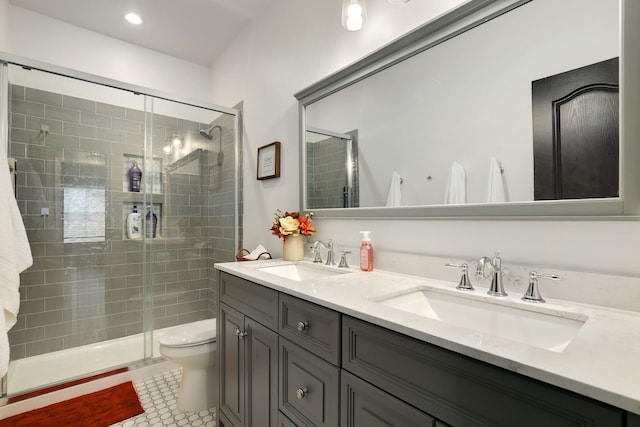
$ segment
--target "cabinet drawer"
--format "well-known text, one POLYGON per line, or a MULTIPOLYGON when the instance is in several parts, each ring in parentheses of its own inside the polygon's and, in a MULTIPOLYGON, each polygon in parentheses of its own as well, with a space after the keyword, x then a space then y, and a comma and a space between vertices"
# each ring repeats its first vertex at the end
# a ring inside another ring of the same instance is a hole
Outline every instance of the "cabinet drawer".
POLYGON ((274 290, 226 273, 220 272, 219 288, 220 286, 219 295, 220 301, 248 316, 274 331, 277 330, 278 306, 278 292, 274 290))
POLYGON ((317 357, 280 336, 280 352, 279 357, 280 365, 279 409, 298 426, 316 426, 333 427, 338 425, 339 395, 339 387, 340 369, 317 357))
POLYGON ((337 312, 303 300, 280 293, 279 326, 279 334, 285 337, 316 355, 321 357, 337 366, 340 362, 340 331, 341 315, 337 312))
POLYGON ((377 426, 400 427, 433 427, 435 419, 426 414, 375 387, 353 375, 343 371, 341 379, 341 427, 366 427, 377 426))
POLYGON ((343 368, 370 382, 378 387, 452 426, 495 426, 544 427, 573 425, 580 426, 623 426, 623 412, 616 408, 488 364, 347 316, 343 316, 343 368))

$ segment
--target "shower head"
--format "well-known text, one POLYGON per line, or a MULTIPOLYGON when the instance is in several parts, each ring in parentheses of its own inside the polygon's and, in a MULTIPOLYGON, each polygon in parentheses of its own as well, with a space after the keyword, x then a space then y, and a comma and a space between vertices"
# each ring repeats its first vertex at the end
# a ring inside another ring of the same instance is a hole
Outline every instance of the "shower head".
POLYGON ((213 138, 212 134, 213 130, 217 128, 218 129, 220 133, 220 138, 222 135, 222 129, 220 125, 214 125, 206 129, 202 129, 199 131, 200 135, 210 140, 214 139, 213 138))
POLYGON ((207 130, 201 129, 199 132, 201 136, 202 136, 210 140, 212 140, 212 136, 207 130))
POLYGON ((219 132, 219 150, 217 156, 217 164, 222 165, 224 158, 224 154, 222 150, 222 127, 219 125, 214 125, 209 128, 205 130, 201 129, 200 134, 207 139, 212 140, 213 136, 212 137, 213 130, 217 128, 219 132))

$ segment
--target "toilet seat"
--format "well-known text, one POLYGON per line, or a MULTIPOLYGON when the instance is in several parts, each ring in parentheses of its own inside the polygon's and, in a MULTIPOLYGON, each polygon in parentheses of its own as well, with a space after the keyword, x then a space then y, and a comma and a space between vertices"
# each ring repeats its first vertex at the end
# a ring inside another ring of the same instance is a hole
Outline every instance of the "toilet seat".
POLYGON ((167 347, 191 347, 216 341, 216 318, 189 323, 185 325, 181 325, 171 328, 158 339, 160 345, 167 347))

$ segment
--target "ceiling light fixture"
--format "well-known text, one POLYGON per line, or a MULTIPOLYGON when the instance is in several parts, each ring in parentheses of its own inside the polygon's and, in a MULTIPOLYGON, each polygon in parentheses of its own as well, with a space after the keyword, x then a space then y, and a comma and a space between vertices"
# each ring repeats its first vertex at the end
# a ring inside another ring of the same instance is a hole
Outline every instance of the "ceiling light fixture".
POLYGON ((125 19, 132 24, 137 25, 141 24, 142 22, 142 20, 137 14, 133 13, 128 13, 125 15, 125 19))
POLYGON ((367 19, 365 0, 343 0, 342 15, 342 26, 349 31, 358 31, 363 27, 367 19))

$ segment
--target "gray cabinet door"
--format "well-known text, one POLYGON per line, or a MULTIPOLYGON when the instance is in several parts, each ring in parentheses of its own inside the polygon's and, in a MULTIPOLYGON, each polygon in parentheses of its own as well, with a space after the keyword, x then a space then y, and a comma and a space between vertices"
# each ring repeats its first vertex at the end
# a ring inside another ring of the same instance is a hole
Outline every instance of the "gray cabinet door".
POLYGON ((244 425, 245 409, 245 366, 244 362, 245 354, 244 340, 238 336, 235 332, 244 330, 244 315, 224 304, 220 304, 217 323, 217 334, 219 369, 219 397, 220 405, 219 410, 229 421, 233 425, 225 427, 239 427, 244 425))
POLYGON ((343 368, 427 413, 453 426, 564 427, 569 425, 599 427, 623 426, 624 412, 613 407, 488 364, 347 316, 343 316, 343 368))
POLYGON ((279 409, 297 425, 301 427, 313 426, 318 427, 334 427, 338 425, 339 419, 339 387, 340 369, 292 343, 280 336, 279 373, 279 409))
POLYGON ((343 370, 341 377, 341 427, 433 427, 435 421, 432 417, 388 394, 343 370))
POLYGON ((247 409, 246 422, 246 427, 276 427, 278 423, 278 392, 278 337, 276 333, 249 318, 245 318, 246 344, 247 409))
POLYGON ((220 301, 237 310, 275 331, 278 323, 278 292, 272 289, 220 271, 219 290, 219 295, 220 301))

